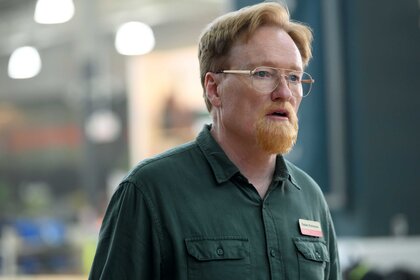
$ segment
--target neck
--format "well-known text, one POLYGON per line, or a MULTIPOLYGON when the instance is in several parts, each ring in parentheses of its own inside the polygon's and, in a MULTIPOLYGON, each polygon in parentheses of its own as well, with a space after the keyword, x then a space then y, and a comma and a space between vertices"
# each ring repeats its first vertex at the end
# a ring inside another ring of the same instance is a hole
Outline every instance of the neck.
POLYGON ((237 166, 240 171, 257 190, 261 197, 264 197, 272 180, 274 172, 276 160, 276 155, 267 153, 267 152, 257 145, 256 141, 247 141, 226 133, 213 127, 211 132, 216 141, 222 148, 230 160, 237 166))

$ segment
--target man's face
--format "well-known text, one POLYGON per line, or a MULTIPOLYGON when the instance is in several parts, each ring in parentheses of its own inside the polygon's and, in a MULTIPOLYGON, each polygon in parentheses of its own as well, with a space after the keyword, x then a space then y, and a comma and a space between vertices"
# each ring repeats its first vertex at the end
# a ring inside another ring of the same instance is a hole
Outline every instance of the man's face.
MULTIPOLYGON (((214 108, 216 114, 224 130, 228 132, 231 137, 244 141, 248 141, 250 145, 257 145, 269 154, 287 153, 291 149, 297 138, 298 125, 296 116, 302 97, 296 96, 292 93, 283 78, 276 89, 270 93, 264 94, 259 93, 253 88, 251 77, 247 75, 227 74, 217 74, 221 76, 218 87, 218 92, 220 96, 220 104, 214 108)), ((234 44, 229 54, 228 69, 252 70, 259 66, 268 66, 277 68, 290 69, 302 71, 302 60, 297 46, 286 32, 274 26, 260 27, 247 41, 240 40, 234 44)))

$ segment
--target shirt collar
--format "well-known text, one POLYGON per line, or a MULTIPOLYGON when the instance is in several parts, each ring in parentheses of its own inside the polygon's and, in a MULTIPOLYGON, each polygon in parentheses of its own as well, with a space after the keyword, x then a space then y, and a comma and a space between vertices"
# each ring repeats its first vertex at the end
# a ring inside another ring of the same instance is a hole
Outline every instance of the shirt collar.
POLYGON ((228 180, 234 175, 240 171, 231 161, 227 156, 219 145, 210 133, 211 125, 205 125, 196 140, 199 146, 211 167, 216 179, 219 184, 228 180))
POLYGON ((276 165, 273 177, 273 180, 279 181, 283 181, 290 178, 291 177, 286 165, 285 160, 282 155, 277 155, 276 160, 276 165))
MULTIPOLYGON (((196 141, 210 165, 212 169, 216 179, 219 184, 224 182, 228 180, 237 173, 241 172, 228 157, 210 133, 211 125, 205 125, 201 132, 199 134, 196 141)), ((286 165, 284 158, 279 154, 276 159, 276 165, 274 173, 273 180, 278 181, 283 181, 287 179, 291 180, 291 177, 286 165)))

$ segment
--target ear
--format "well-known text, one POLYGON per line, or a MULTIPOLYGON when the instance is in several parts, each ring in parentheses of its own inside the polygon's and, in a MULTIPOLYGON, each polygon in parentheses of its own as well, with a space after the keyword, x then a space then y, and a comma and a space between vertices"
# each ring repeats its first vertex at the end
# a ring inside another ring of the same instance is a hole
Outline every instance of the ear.
POLYGON ((205 87, 206 93, 207 98, 214 107, 220 107, 221 105, 221 99, 218 91, 220 79, 219 75, 215 73, 210 72, 206 72, 204 83, 205 87))

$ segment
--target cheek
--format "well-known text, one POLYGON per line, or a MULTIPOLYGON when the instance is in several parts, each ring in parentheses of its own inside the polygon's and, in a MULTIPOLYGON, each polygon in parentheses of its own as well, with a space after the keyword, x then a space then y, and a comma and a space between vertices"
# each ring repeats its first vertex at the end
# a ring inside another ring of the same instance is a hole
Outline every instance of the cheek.
POLYGON ((235 100, 236 101, 232 104, 235 108, 233 109, 242 112, 242 116, 243 118, 251 120, 260 114, 260 112, 264 106, 264 101, 260 98, 254 94, 248 94, 244 92, 243 91, 242 97, 235 100))
POLYGON ((294 107, 296 113, 297 115, 302 99, 302 97, 298 98, 297 98, 295 103, 293 107, 294 107))
POLYGON ((243 82, 243 81, 240 83, 228 83, 224 85, 223 89, 223 93, 221 96, 221 101, 223 110, 226 116, 228 115, 236 119, 241 119, 247 122, 251 123, 256 121, 260 115, 262 110, 264 106, 270 99, 269 95, 265 96, 258 95, 243 82))

